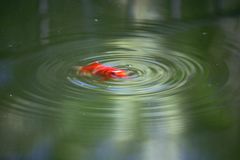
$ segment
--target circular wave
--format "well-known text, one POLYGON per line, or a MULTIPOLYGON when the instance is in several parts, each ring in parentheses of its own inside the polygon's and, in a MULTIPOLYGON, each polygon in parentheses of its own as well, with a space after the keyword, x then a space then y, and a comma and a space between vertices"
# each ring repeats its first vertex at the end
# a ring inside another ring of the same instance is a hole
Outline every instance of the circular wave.
MULTIPOLYGON (((92 34, 81 39, 81 35, 77 35, 77 39, 71 40, 71 37, 67 37, 67 41, 63 41, 63 43, 55 43, 44 46, 39 51, 31 53, 31 56, 25 57, 19 61, 14 68, 16 74, 14 85, 9 97, 2 100, 7 108, 14 112, 27 115, 39 115, 47 117, 57 117, 77 120, 84 126, 89 122, 97 126, 103 121, 108 123, 108 127, 115 120, 124 120, 134 116, 130 113, 137 112, 140 120, 150 126, 155 122, 155 126, 170 125, 182 127, 183 123, 185 124, 185 118, 182 113, 183 109, 189 112, 197 112, 205 107, 206 110, 212 107, 204 104, 215 104, 216 98, 210 96, 218 96, 220 91, 224 86, 228 77, 227 72, 227 65, 221 59, 216 66, 214 62, 215 58, 207 58, 202 51, 181 41, 173 42, 164 37, 164 32, 152 34, 143 29, 132 32, 126 31, 122 36, 107 36, 95 38, 92 34), (79 76, 76 72, 76 66, 85 66, 95 61, 98 61, 104 65, 115 67, 126 70, 128 74, 128 78, 107 80, 101 80, 101 78, 93 76, 79 76), (180 45, 182 49, 177 49, 180 45)), ((173 29, 168 28, 167 34, 179 31, 174 26, 173 29)))
POLYGON ((137 53, 131 53, 130 51, 127 53, 115 53, 113 52, 101 55, 102 56, 94 56, 86 58, 80 61, 78 65, 83 65, 83 66, 95 61, 99 61, 104 65, 111 66, 126 70, 128 73, 128 78, 122 79, 117 79, 106 81, 97 80, 92 76, 89 77, 76 75, 76 72, 70 72, 68 79, 73 85, 75 87, 83 88, 97 92, 112 94, 125 95, 138 95, 161 94, 173 94, 182 90, 184 90, 186 84, 188 84, 190 77, 194 77, 197 72, 198 75, 202 75, 206 74, 206 70, 203 66, 201 61, 177 52, 170 52, 172 51, 161 53, 147 54, 139 56, 137 53))

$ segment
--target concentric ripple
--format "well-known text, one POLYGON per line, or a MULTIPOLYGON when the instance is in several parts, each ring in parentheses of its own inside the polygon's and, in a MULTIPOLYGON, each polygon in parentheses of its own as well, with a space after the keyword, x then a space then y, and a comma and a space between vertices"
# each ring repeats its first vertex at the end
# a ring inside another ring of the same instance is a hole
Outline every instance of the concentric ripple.
MULTIPOLYGON (((129 117, 136 117, 130 120, 132 124, 139 120, 144 123, 147 129, 154 124, 154 128, 174 126, 181 128, 185 125, 185 116, 182 116, 182 111, 187 109, 186 113, 197 112, 204 108, 208 110, 208 104, 216 104, 216 98, 228 80, 228 70, 227 65, 224 60, 213 57, 206 57, 202 50, 181 41, 173 41, 167 36, 172 36, 174 32, 182 31, 174 26, 167 28, 167 32, 155 33, 153 34, 145 28, 143 24, 139 26, 140 30, 135 30, 132 32, 125 30, 120 36, 113 33, 95 38, 94 34, 85 35, 82 39, 80 33, 73 37, 66 36, 68 40, 61 43, 52 43, 40 47, 40 50, 34 51, 28 56, 18 60, 14 67, 15 77, 14 85, 12 89, 2 101, 6 109, 10 109, 13 114, 36 115, 47 117, 65 118, 77 120, 82 126, 92 128, 102 126, 102 128, 112 128, 123 131, 128 131, 135 128, 121 128, 123 121, 128 127, 129 117), (100 77, 81 75, 77 74, 76 66, 85 66, 95 61, 98 61, 104 65, 119 68, 127 71, 128 78, 104 80, 100 77), (115 122, 122 123, 115 127, 115 122)), ((150 27, 156 27, 160 24, 146 24, 150 27)))
MULTIPOLYGON (((146 54, 139 56, 135 50, 127 53, 116 53, 114 52, 106 53, 100 56, 95 56, 84 59, 79 62, 79 65, 83 65, 83 66, 95 61, 98 61, 105 65, 115 67, 126 70, 128 73, 128 79, 117 79, 105 81, 98 80, 91 76, 90 77, 82 76, 77 75, 76 72, 70 72, 68 79, 74 86, 104 93, 126 95, 132 95, 165 94, 172 94, 181 91, 188 82, 190 77, 194 77, 195 74, 202 75, 206 74, 206 71, 199 60, 193 58, 177 52, 167 51, 161 53, 146 54)), ((160 52, 156 50, 155 52, 160 52)))

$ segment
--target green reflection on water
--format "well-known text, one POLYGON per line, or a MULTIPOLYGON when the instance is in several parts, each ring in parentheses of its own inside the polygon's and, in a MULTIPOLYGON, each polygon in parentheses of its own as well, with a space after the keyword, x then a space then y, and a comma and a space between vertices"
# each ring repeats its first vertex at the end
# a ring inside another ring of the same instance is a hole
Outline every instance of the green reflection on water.
POLYGON ((5 4, 0 6, 11 6, 10 11, 1 7, 0 46, 1 57, 0 72, 1 89, 0 112, 0 138, 1 142, 0 153, 0 159, 33 159, 37 157, 41 159, 105 159, 164 159, 239 159, 238 149, 239 131, 238 119, 239 115, 238 106, 239 84, 238 79, 239 71, 238 22, 237 18, 220 18, 213 21, 207 20, 197 21, 197 18, 207 18, 224 14, 228 15, 238 11, 239 1, 200 2, 192 4, 181 1, 122 1, 110 2, 104 1, 98 2, 84 1, 52 1, 42 0, 37 3, 30 4, 18 3, 5 4), (86 81, 82 78, 71 74, 72 66, 86 64, 84 63, 99 59, 104 63, 111 65, 131 65, 133 70, 141 73, 126 81, 100 82, 92 81, 91 77, 86 81), (78 81, 76 84, 68 80, 69 74, 78 81), (202 10, 191 11, 195 5, 200 6, 202 10), (187 18, 195 21, 184 22, 187 18), (81 86, 85 83, 93 87, 81 86))

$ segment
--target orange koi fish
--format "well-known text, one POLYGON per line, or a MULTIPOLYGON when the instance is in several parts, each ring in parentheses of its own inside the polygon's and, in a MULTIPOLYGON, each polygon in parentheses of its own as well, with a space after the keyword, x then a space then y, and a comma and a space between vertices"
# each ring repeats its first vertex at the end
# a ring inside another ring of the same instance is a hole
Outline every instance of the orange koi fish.
POLYGON ((94 62, 88 65, 79 67, 78 68, 77 74, 84 75, 91 75, 101 77, 105 80, 112 79, 122 78, 126 78, 127 76, 127 72, 124 70, 108 66, 106 66, 102 64, 97 61, 94 62))

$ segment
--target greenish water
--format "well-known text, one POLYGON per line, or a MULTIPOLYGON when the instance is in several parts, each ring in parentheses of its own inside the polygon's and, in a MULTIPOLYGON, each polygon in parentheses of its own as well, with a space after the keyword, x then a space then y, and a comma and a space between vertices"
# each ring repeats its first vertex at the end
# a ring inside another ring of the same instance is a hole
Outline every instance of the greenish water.
POLYGON ((0 9, 0 153, 0 159, 7 160, 203 160, 236 160, 240 159, 239 151, 240 147, 239 103, 240 89, 239 77, 240 57, 239 39, 240 34, 239 17, 240 4, 236 1, 206 1, 195 3, 180 0, 164 1, 125 0, 111 1, 56 1, 40 0, 36 2, 2 2, 0 9), (127 70, 129 74, 129 78, 102 81, 93 77, 77 75, 74 66, 83 66, 95 61, 99 61, 103 64, 127 70))

